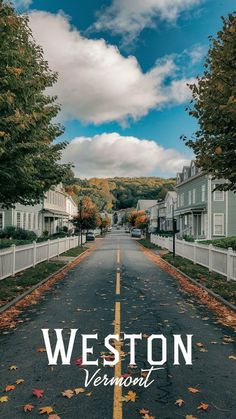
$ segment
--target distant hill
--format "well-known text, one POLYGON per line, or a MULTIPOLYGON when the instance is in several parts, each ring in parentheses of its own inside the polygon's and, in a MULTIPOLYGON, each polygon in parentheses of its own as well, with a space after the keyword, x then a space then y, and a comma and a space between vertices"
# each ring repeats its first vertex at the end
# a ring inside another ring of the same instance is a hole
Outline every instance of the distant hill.
POLYGON ((165 179, 158 177, 137 177, 133 178, 119 177, 107 178, 103 179, 97 178, 86 179, 84 180, 75 178, 67 188, 73 195, 75 199, 79 199, 80 196, 89 196, 97 205, 100 211, 104 209, 109 210, 113 209, 116 210, 136 207, 137 201, 140 199, 163 199, 169 190, 173 190, 176 182, 175 178, 165 179))

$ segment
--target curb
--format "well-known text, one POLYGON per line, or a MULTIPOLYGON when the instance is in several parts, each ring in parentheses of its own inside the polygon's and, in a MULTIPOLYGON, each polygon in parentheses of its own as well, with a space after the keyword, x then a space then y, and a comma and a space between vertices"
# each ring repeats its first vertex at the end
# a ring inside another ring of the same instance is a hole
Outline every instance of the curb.
POLYGON ((0 314, 4 313, 6 311, 20 301, 30 294, 35 290, 58 274, 64 271, 65 271, 65 273, 70 270, 70 265, 74 263, 75 262, 79 261, 80 258, 90 251, 91 251, 91 248, 87 248, 84 252, 77 256, 71 261, 66 264, 58 270, 53 273, 36 284, 23 293, 14 298, 14 299, 6 304, 0 308, 0 314))
MULTIPOLYGON (((179 269, 174 266, 168 262, 164 259, 159 256, 164 263, 169 267, 173 269, 177 272, 182 275, 188 280, 195 285, 204 290, 210 295, 212 296, 220 302, 225 305, 229 308, 235 312, 236 312, 236 306, 226 300, 218 294, 217 294, 192 278, 190 277, 179 269)), ((138 244, 143 247, 145 250, 150 251, 154 256, 158 256, 152 250, 147 248, 140 243, 138 244)))

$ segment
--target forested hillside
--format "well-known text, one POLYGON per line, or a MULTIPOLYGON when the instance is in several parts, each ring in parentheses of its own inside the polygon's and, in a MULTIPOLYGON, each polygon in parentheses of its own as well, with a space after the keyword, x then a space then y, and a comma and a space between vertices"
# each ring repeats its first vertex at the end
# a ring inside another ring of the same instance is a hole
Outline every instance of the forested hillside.
POLYGON ((89 196, 98 207, 100 211, 105 209, 108 210, 114 209, 116 210, 136 207, 137 201, 140 199, 163 199, 169 190, 173 190, 175 183, 175 179, 165 179, 157 177, 124 178, 119 177, 111 178, 104 179, 94 178, 83 180, 75 178, 67 188, 68 191, 77 199, 82 196, 89 196))

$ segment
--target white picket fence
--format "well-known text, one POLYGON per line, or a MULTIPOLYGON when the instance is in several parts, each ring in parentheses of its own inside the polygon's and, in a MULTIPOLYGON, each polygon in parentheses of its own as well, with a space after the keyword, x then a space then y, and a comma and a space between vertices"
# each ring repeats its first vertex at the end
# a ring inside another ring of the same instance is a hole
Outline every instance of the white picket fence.
MULTIPOLYGON (((30 244, 21 246, 17 246, 13 245, 9 248, 3 249, 0 252, 0 280, 1 280, 10 276, 14 276, 15 274, 31 267, 34 267, 38 264, 44 261, 48 261, 52 258, 58 256, 63 253, 72 248, 77 247, 80 243, 80 238, 77 236, 70 236, 72 237, 67 237, 53 240, 49 240, 44 242, 34 242, 30 244)), ((83 235, 83 244, 86 239, 83 235)))
MULTIPOLYGON (((232 248, 224 249, 210 245, 206 245, 195 242, 188 242, 184 240, 176 239, 176 255, 181 256, 190 260, 194 263, 207 267, 209 271, 213 271, 218 273, 227 277, 227 280, 236 280, 236 252, 233 251, 232 248)), ((151 234, 151 242, 159 246, 172 252, 173 250, 173 237, 164 237, 151 234)))

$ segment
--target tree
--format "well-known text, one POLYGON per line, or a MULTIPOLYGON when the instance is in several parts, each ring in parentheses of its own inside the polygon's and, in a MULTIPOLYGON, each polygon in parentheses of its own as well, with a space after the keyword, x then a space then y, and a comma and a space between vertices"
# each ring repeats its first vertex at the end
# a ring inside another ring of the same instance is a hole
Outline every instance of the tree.
POLYGON ((0 201, 4 206, 9 207, 18 202, 22 204, 35 204, 41 201, 45 193, 51 186, 59 183, 67 173, 69 166, 59 164, 62 149, 66 146, 66 142, 54 143, 54 139, 63 133, 63 128, 58 124, 52 123, 52 119, 56 117, 60 108, 55 102, 57 97, 46 95, 46 89, 50 88, 56 81, 57 75, 49 69, 48 64, 43 58, 43 51, 35 42, 28 24, 28 17, 17 14, 11 6, 0 0, 0 121, 0 201))
POLYGON ((135 222, 135 227, 139 228, 140 229, 144 232, 145 231, 147 232, 149 224, 149 220, 148 216, 144 214, 145 215, 138 215, 135 222))
POLYGON ((80 229, 85 230, 94 229, 99 226, 101 222, 100 219, 97 207, 92 201, 89 197, 83 197, 80 202, 77 216, 74 218, 73 222, 76 227, 80 230, 80 229), (81 206, 80 208, 80 204, 81 202, 81 206))
POLYGON ((205 65, 206 69, 203 76, 198 78, 197 83, 190 85, 193 99, 188 110, 190 115, 198 119, 199 124, 199 128, 195 133, 195 139, 190 139, 184 138, 188 146, 192 148, 195 152, 197 165, 215 178, 224 178, 229 182, 221 186, 221 189, 232 190, 236 191, 236 14, 231 14, 226 18, 222 18, 223 22, 223 28, 218 33, 216 38, 210 37, 211 41, 211 46, 209 50, 205 65))
POLYGON ((103 234, 104 230, 106 231, 110 224, 110 217, 109 219, 108 215, 104 215, 106 216, 102 216, 101 219, 100 226, 99 226, 101 231, 101 235, 103 234))
POLYGON ((134 227, 135 226, 136 226, 137 219, 141 217, 145 217, 146 214, 145 211, 141 210, 137 211, 137 210, 133 211, 132 211, 129 216, 129 221, 130 225, 134 227))

